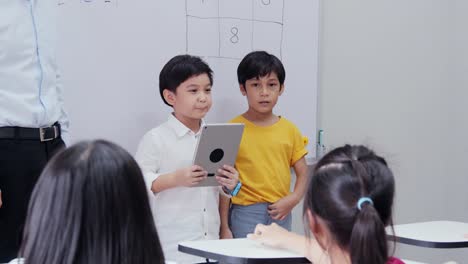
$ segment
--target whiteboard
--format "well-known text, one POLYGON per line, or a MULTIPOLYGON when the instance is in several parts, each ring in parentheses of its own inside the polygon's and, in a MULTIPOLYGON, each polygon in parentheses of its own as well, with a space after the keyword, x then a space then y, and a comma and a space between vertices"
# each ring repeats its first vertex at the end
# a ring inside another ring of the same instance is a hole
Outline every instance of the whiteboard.
POLYGON ((159 73, 164 64, 175 55, 188 53, 202 57, 214 71, 213 106, 206 118, 206 122, 225 122, 247 110, 246 98, 241 95, 237 81, 236 70, 241 58, 252 50, 265 50, 276 55, 283 61, 286 71, 285 90, 279 100, 274 112, 294 122, 309 139, 309 156, 315 154, 317 103, 317 85, 319 14, 318 0, 58 0, 59 9, 58 26, 59 37, 58 60, 61 68, 65 95, 65 104, 71 123, 72 142, 87 139, 103 138, 116 142, 132 153, 136 152, 137 144, 145 132, 165 121, 171 109, 160 100, 158 84, 159 73))

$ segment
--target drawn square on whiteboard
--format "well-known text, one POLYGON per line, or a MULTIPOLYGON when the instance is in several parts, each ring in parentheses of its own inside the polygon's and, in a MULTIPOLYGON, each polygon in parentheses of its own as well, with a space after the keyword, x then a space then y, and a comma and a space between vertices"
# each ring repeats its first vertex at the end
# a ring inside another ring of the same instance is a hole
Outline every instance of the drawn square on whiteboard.
MULTIPOLYGON (((117 0, 81 0, 81 3, 85 4, 83 5, 88 5, 96 7, 98 6, 100 7, 104 7, 108 6, 117 7, 117 0)), ((66 2, 63 0, 59 0, 59 5, 62 5, 66 2)))
POLYGON ((267 21, 276 22, 283 24, 283 18, 284 0, 253 0, 253 20, 267 21))
POLYGON ((259 22, 255 21, 253 25, 253 50, 264 50, 269 52, 281 59, 282 32, 283 26, 277 23, 269 22, 259 22))
POLYGON ((199 0, 195 1, 191 0, 186 0, 186 11, 188 16, 202 17, 209 18, 218 17, 218 7, 219 3, 218 0, 199 0))
POLYGON ((69 5, 71 1, 69 0, 58 0, 58 5, 61 6, 67 4, 65 5, 69 5))
POLYGON ((247 19, 251 20, 252 18, 253 13, 252 0, 219 0, 219 17, 228 18, 232 18, 247 19))
POLYGON ((104 4, 104 6, 116 6, 118 5, 118 1, 116 0, 103 0, 104 4))
POLYGON ((219 27, 217 18, 211 19, 203 19, 192 17, 187 17, 187 52, 193 55, 202 56, 219 56, 219 27))
POLYGON ((252 50, 252 21, 234 19, 230 19, 220 18, 220 56, 230 58, 237 58, 241 59, 248 53, 252 50))

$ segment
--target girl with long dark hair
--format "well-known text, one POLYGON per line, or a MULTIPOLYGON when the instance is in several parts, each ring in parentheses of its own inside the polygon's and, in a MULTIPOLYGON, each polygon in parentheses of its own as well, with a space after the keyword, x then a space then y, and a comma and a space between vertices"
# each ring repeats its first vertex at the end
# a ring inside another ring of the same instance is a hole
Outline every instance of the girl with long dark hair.
POLYGON ((25 263, 42 264, 60 263, 65 264, 94 263, 105 264, 126 263, 131 264, 164 263, 164 258, 152 216, 142 174, 137 164, 129 153, 113 143, 101 140, 87 142, 81 142, 57 154, 45 168, 35 188, 30 202, 20 255, 25 263))

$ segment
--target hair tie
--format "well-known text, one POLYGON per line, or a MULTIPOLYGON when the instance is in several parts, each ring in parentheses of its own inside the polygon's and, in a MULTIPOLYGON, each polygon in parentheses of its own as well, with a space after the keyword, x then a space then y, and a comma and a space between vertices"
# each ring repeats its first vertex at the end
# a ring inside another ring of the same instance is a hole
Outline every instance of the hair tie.
POLYGON ((371 204, 372 206, 373 204, 373 202, 371 198, 367 197, 362 197, 358 200, 357 204, 357 208, 360 210, 362 210, 362 204, 367 202, 371 204))

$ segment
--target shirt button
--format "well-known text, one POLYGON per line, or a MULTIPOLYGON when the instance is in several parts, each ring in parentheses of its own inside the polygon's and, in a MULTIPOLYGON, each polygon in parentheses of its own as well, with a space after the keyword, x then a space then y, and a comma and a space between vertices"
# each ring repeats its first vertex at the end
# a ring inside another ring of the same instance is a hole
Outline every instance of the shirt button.
POLYGON ((207 233, 205 231, 204 235, 207 236, 207 233))
POLYGON ((203 211, 206 212, 206 208, 204 208, 203 211))

